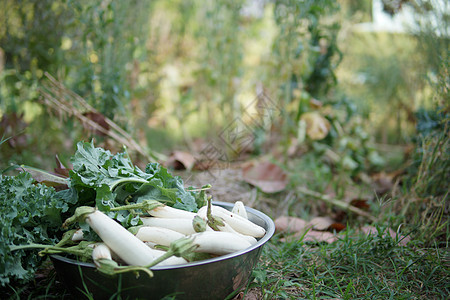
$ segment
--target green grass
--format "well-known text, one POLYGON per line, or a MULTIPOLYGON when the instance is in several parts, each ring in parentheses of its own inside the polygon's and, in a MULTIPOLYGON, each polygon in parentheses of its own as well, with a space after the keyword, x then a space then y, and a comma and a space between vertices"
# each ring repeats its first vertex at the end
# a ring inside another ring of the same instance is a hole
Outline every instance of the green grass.
POLYGON ((436 245, 432 248, 421 248, 414 245, 400 246, 398 240, 380 234, 376 236, 366 236, 357 234, 354 230, 339 234, 340 240, 332 244, 307 244, 299 240, 288 242, 280 242, 281 235, 275 236, 264 250, 261 263, 254 271, 254 281, 248 285, 248 289, 254 289, 261 294, 262 299, 328 299, 332 298, 341 299, 448 299, 450 292, 450 275, 448 251, 448 244, 442 245, 436 245))
MULTIPOLYGON (((333 244, 323 244, 304 243, 301 239, 287 242, 281 241, 282 236, 277 233, 264 248, 260 262, 253 273, 254 278, 247 286, 247 293, 256 293, 263 299, 447 299, 450 295, 450 269, 447 243, 428 248, 424 248, 413 242, 405 246, 399 245, 400 239, 381 234, 368 236, 358 233, 353 229, 337 235, 341 238, 333 244)), ((35 285, 10 293, 10 299, 73 299, 56 279, 54 274, 51 270, 48 276, 35 282, 35 285)), ((385 228, 379 228, 379 232, 384 232, 385 228)))

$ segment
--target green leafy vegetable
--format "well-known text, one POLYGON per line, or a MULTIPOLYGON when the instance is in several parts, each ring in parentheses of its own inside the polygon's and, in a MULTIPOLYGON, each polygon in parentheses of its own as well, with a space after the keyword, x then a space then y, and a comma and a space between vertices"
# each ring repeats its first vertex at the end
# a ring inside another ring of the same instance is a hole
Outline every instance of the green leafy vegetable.
POLYGON ((11 253, 11 246, 16 245, 36 243, 54 244, 60 236, 60 230, 62 223, 63 213, 69 213, 69 210, 74 203, 74 198, 68 198, 70 201, 63 200, 62 193, 56 192, 54 188, 39 184, 35 185, 34 180, 30 174, 25 171, 16 176, 6 176, 0 175, 0 252, 2 259, 0 262, 0 285, 3 286, 11 281, 26 282, 34 278, 34 273, 41 263, 42 259, 37 253, 27 250, 18 250, 11 253))
MULTIPOLYGON (((77 206, 95 206, 127 227, 143 224, 139 217, 141 212, 123 210, 111 212, 111 208, 151 200, 155 200, 175 208, 196 212, 204 201, 204 193, 185 190, 182 179, 172 175, 158 163, 151 163, 146 166, 145 172, 134 166, 126 151, 114 155, 108 150, 94 147, 94 143, 78 142, 76 152, 71 159, 73 170, 69 170, 69 179, 61 178, 35 168, 22 166, 23 172, 16 176, 4 176, 0 172, 0 254, 2 258, 0 262, 0 285, 4 286, 12 281, 25 283, 34 278, 34 274, 42 262, 42 257, 28 245, 55 245, 62 235, 61 228, 63 221, 72 214, 77 206), (34 182, 44 182, 64 189, 57 192, 54 187, 34 182)), ((87 224, 80 223, 84 237, 90 241, 100 240, 87 224)))
POLYGON ((115 212, 110 212, 111 208, 131 203, 139 203, 146 200, 156 200, 170 206, 188 211, 196 212, 198 208, 195 193, 185 190, 182 179, 177 176, 172 176, 167 170, 158 163, 149 163, 143 171, 133 164, 126 151, 114 155, 109 151, 102 148, 94 147, 94 143, 80 142, 77 145, 77 150, 71 161, 74 169, 70 171, 70 186, 80 195, 81 193, 88 194, 95 198, 95 205, 102 211, 121 222, 126 227, 135 226, 141 223, 139 217, 127 211, 115 212))

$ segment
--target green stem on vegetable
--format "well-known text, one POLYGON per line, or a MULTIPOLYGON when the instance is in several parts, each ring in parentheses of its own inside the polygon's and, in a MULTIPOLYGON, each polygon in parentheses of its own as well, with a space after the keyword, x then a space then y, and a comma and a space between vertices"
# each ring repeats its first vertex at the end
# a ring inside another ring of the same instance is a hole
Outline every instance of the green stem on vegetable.
POLYGON ((77 230, 75 229, 71 229, 73 230, 66 231, 63 235, 61 239, 55 246, 58 247, 62 247, 68 244, 69 244, 73 243, 72 238, 74 234, 77 230))
MULTIPOLYGON (((128 200, 132 199, 132 196, 130 195, 129 194, 125 200, 125 204, 127 205, 131 205, 130 201, 128 200)), ((129 210, 132 215, 136 216, 137 215, 141 215, 134 210, 136 209, 131 209, 129 210)))
POLYGON ((101 272, 108 275, 114 275, 129 272, 136 272, 137 277, 139 276, 139 272, 137 271, 142 271, 148 274, 150 276, 148 277, 153 277, 153 273, 150 269, 146 267, 134 266, 120 266, 114 261, 109 259, 103 258, 96 261, 97 265, 97 269, 101 272))
POLYGON ((62 227, 64 228, 68 228, 68 226, 74 223, 78 222, 86 217, 86 215, 93 213, 96 209, 94 207, 84 206, 79 206, 75 211, 74 215, 70 217, 63 223, 62 227))
POLYGON ((144 267, 149 268, 150 268, 173 256, 182 257, 187 255, 193 252, 198 246, 199 245, 194 244, 194 239, 189 237, 184 237, 182 238, 177 240, 171 243, 166 253, 157 258, 148 265, 144 267))
POLYGON ((206 190, 211 189, 212 185, 211 184, 207 184, 205 185, 200 188, 187 188, 186 191, 193 192, 201 191, 202 192, 206 190))
POLYGON ((129 182, 144 183, 148 183, 148 181, 142 178, 136 177, 125 177, 127 178, 122 178, 118 180, 115 181, 110 187, 111 191, 113 191, 115 187, 116 187, 120 184, 124 182, 129 182))
POLYGON ((75 246, 69 247, 63 247, 50 245, 40 244, 35 244, 33 243, 25 245, 15 245, 10 247, 11 251, 14 251, 24 249, 29 249, 44 248, 44 250, 40 251, 38 255, 42 256, 50 254, 55 254, 66 253, 74 255, 81 257, 90 257, 92 253, 92 248, 86 246, 94 242, 84 242, 86 243, 81 243, 75 246))
POLYGON ((207 211, 207 223, 212 229, 216 231, 220 231, 219 226, 225 226, 225 224, 222 218, 220 217, 213 216, 211 211, 212 201, 212 197, 210 196, 207 201, 208 202, 207 211))
POLYGON ((144 210, 146 211, 156 209, 154 208, 159 207, 165 205, 155 200, 144 200, 143 202, 139 203, 132 204, 115 207, 110 209, 110 211, 130 210, 139 209, 144 210))
POLYGON ((193 218, 192 223, 192 225, 195 232, 202 232, 206 230, 207 226, 207 222, 199 216, 197 215, 193 218))

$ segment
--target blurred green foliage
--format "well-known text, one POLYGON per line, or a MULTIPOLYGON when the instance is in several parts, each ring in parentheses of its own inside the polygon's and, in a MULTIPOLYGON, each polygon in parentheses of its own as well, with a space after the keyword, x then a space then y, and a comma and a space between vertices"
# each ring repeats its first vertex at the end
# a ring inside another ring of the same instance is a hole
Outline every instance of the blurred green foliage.
MULTIPOLYGON (((447 72, 445 66, 448 65, 449 33, 449 16, 448 5, 443 1, 435 1, 422 0, 418 1, 382 1, 385 11, 392 11, 393 16, 407 9, 410 26, 406 25, 404 31, 390 33, 382 30, 358 30, 347 31, 343 37, 342 50, 345 54, 343 61, 337 72, 340 81, 339 90, 353 101, 357 105, 359 110, 367 113, 367 120, 377 141, 390 144, 406 143, 411 142, 416 134, 416 127, 417 119, 414 113, 422 108, 433 109, 438 105, 443 106, 442 101, 448 101, 448 94, 442 98, 443 94, 437 100, 435 92, 448 84, 442 83, 437 85, 438 78, 447 72), (400 5, 393 10, 392 5, 400 5)), ((359 18, 354 16, 348 23, 352 23, 359 18)))
POLYGON ((28 88, 35 82, 42 79, 45 71, 54 75, 87 100, 102 113, 111 118, 115 113, 124 114, 130 99, 129 83, 126 70, 135 58, 138 50, 143 51, 146 34, 144 23, 149 3, 138 1, 117 2, 113 1, 52 1, 24 1, 3 1, 0 20, 3 30, 0 36, 0 41, 5 59, 4 68, 5 89, 12 88, 2 94, 2 110, 20 111, 20 101, 29 101, 36 100, 37 94, 27 99, 19 97, 21 87, 28 88))
MULTIPOLYGON (((113 120, 145 146, 160 151, 186 147, 194 152, 196 137, 211 141, 234 120, 243 120, 250 129, 254 139, 248 150, 254 155, 266 154, 276 157, 289 172, 291 189, 301 184, 326 194, 332 190, 338 199, 343 199, 347 187, 357 185, 361 190, 365 187, 358 175, 379 171, 386 167, 396 171, 397 165, 410 163, 397 194, 393 194, 395 206, 391 212, 398 222, 415 224, 423 239, 443 238, 448 231, 448 143, 449 82, 448 59, 448 10, 443 1, 383 1, 385 11, 394 15, 402 10, 388 5, 398 3, 413 10, 417 28, 410 32, 395 33, 358 31, 354 24, 372 21, 371 11, 372 1, 343 0, 215 1, 187 0, 162 1, 64 0, 2 0, 0 7, 0 170, 12 163, 32 165, 51 170, 55 153, 64 162, 74 150, 76 142, 95 138, 98 145, 109 149, 122 147, 77 121, 71 112, 61 113, 43 102, 41 96, 47 72, 84 99, 102 115, 113 120), (393 152, 391 144, 413 144, 412 160, 393 165, 378 153, 376 142, 386 144, 387 152, 393 152), (266 117, 256 107, 262 92, 269 97, 277 115, 262 127, 254 126, 246 116, 266 117), (311 131, 311 124, 317 126, 316 131, 311 131)), ((90 112, 74 105, 83 115, 90 112)), ((308 206, 320 206, 316 201, 309 201, 308 206)))
MULTIPOLYGON (((27 151, 32 146, 51 144, 64 150, 74 146, 66 138, 74 140, 87 136, 71 118, 58 130, 58 119, 48 118, 47 108, 39 99, 39 88, 46 72, 54 76, 70 89, 81 96, 98 111, 139 136, 141 142, 152 144, 145 137, 157 136, 156 131, 163 127, 172 135, 188 140, 190 135, 216 135, 226 122, 242 115, 249 102, 253 101, 257 84, 275 92, 274 96, 287 116, 294 116, 283 125, 283 130, 292 131, 291 124, 295 124, 299 111, 290 112, 287 106, 294 102, 293 95, 295 89, 323 97, 335 82, 334 67, 338 52, 336 44, 337 22, 327 25, 328 16, 339 11, 335 1, 324 1, 320 3, 291 1, 268 3, 246 13, 245 1, 217 1, 205 3, 198 1, 177 1, 169 3, 162 1, 46 1, 30 1, 2 1, 0 43, 5 62, 2 67, 1 96, 1 109, 6 125, 2 133, 10 136, 23 135, 23 150, 27 151), (50 129, 51 133, 40 135, 25 125, 24 132, 8 131, 6 127, 15 128, 19 120, 38 129, 50 129), (262 54, 258 47, 265 43, 269 47, 262 54)), ((12 152, 20 152, 15 145, 12 152)))
MULTIPOLYGON (((355 172, 378 169, 382 161, 373 147, 373 134, 381 142, 405 142, 414 134, 415 110, 430 98, 430 86, 423 76, 433 79, 440 66, 434 57, 444 57, 448 38, 434 37, 435 44, 424 43, 430 34, 355 33, 347 29, 355 23, 369 20, 371 1, 293 1, 219 1, 205 2, 198 0, 176 1, 147 1, 23 0, 19 1, 5 0, 0 5, 0 91, 2 123, 1 135, 12 138, 2 146, 1 158, 4 164, 22 158, 23 162, 34 164, 48 163, 43 153, 71 153, 77 140, 95 138, 108 145, 108 138, 86 129, 68 113, 63 116, 40 100, 40 91, 47 72, 84 99, 105 117, 109 117, 133 135, 143 145, 160 150, 183 141, 191 147, 196 137, 212 139, 233 120, 243 117, 255 108, 255 96, 265 90, 281 114, 262 130, 255 129, 254 154, 271 152, 267 145, 281 147, 286 158, 292 144, 320 155, 331 154, 331 165, 355 172), (305 125, 302 121, 311 113, 318 114, 327 120, 326 137, 316 140, 304 135, 305 125)), ((430 12, 423 3, 416 11, 430 12)))
POLYGON ((47 162, 41 153, 48 149, 53 153, 62 153, 72 149, 75 141, 86 135, 82 127, 69 118, 61 127, 61 119, 49 117, 49 110, 40 100, 39 90, 46 71, 54 76, 72 90, 81 96, 105 116, 113 118, 124 126, 129 126, 130 111, 129 106, 132 95, 132 83, 129 79, 129 74, 135 60, 144 58, 147 33, 146 18, 150 8, 150 2, 132 1, 121 2, 111 1, 70 1, 66 0, 56 1, 11 1, 7 0, 0 3, 0 54, 4 61, 1 65, 0 90, 2 126, 0 134, 12 137, 11 141, 21 140, 2 148, 5 159, 13 161, 22 156, 22 162, 47 162))

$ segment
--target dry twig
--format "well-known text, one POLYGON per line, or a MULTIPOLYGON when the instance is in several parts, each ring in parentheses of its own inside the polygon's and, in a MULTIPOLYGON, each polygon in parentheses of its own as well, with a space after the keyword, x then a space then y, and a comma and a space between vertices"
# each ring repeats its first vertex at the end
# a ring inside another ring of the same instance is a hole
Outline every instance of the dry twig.
POLYGON ((368 213, 362 210, 343 201, 329 197, 329 196, 316 192, 310 190, 306 188, 301 187, 297 187, 297 191, 305 195, 307 195, 321 200, 325 202, 340 208, 344 210, 350 211, 354 213, 365 217, 369 219, 374 222, 376 221, 376 218, 368 213))
POLYGON ((72 116, 78 119, 83 125, 85 127, 91 128, 109 137, 119 143, 128 147, 128 148, 137 152, 149 160, 153 159, 158 161, 165 160, 165 156, 164 155, 149 149, 145 149, 129 134, 114 122, 105 116, 103 116, 108 128, 105 127, 85 116, 84 113, 89 112, 101 115, 97 110, 90 105, 80 96, 67 88, 48 73, 44 73, 48 80, 40 90, 44 104, 48 106, 58 113, 61 116, 72 116))

